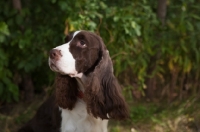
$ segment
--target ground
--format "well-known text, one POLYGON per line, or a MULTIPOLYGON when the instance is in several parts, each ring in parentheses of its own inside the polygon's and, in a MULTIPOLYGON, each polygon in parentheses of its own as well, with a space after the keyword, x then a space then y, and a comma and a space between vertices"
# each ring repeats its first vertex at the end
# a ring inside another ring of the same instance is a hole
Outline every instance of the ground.
MULTIPOLYGON (((200 104, 197 98, 194 97, 187 100, 181 102, 179 101, 171 103, 160 102, 156 103, 143 101, 139 102, 129 101, 130 111, 130 119, 126 121, 110 121, 108 127, 110 132, 200 132, 200 104)), ((0 107, 0 132, 14 132, 34 115, 37 109, 42 103, 46 98, 42 95, 35 96, 34 101, 30 102, 26 102, 16 103, 4 105, 0 107)))

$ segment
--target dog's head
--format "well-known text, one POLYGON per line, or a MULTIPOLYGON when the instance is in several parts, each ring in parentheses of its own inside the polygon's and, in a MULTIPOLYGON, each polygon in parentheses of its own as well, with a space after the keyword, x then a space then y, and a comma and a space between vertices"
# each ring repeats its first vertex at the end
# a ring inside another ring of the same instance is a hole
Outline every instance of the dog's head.
POLYGON ((67 43, 64 44, 55 48, 50 51, 49 64, 50 68, 54 71, 64 75, 68 75, 72 77, 76 77, 80 75, 81 74, 86 74, 93 70, 98 62, 101 60, 102 54, 102 49, 104 45, 100 44, 102 43, 100 37, 90 32, 84 31, 77 31, 72 34, 71 35, 66 37, 66 39, 67 43))

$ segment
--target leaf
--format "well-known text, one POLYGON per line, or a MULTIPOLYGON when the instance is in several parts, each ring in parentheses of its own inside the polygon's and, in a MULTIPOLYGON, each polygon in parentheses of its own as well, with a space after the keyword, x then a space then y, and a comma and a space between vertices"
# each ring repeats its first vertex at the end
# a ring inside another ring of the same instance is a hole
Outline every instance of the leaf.
POLYGON ((117 16, 116 16, 113 18, 114 22, 118 22, 119 21, 119 17, 117 16))
POLYGON ((2 34, 7 36, 10 35, 7 24, 4 22, 0 22, 0 34, 1 32, 0 36, 2 34))
POLYGON ((107 6, 104 2, 100 1, 100 3, 99 3, 102 9, 106 9, 107 7, 107 6))
POLYGON ((136 28, 136 23, 137 22, 133 21, 131 23, 132 28, 136 28))
POLYGON ((183 71, 186 73, 190 72, 191 68, 192 68, 192 64, 190 60, 186 57, 184 59, 184 65, 183 69, 184 67, 183 71))
POLYGON ((140 28, 141 30, 140 26, 137 26, 135 29, 137 36, 141 36, 141 33, 140 28))

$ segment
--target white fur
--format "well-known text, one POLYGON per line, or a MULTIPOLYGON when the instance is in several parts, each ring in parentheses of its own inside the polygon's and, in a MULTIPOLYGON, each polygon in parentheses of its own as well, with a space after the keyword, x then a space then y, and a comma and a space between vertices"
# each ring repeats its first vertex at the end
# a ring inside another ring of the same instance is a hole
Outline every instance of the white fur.
POLYGON ((70 111, 70 110, 65 109, 61 109, 62 114, 61 115, 62 119, 61 128, 61 132, 107 132, 107 126, 108 120, 104 120, 95 118, 87 113, 86 106, 85 102, 80 99, 79 98, 76 104, 74 109, 70 111))
POLYGON ((51 62, 52 61, 49 57, 49 66, 50 64, 50 63, 54 63, 55 65, 55 67, 50 67, 53 71, 58 72, 62 74, 67 74, 71 76, 72 77, 77 77, 75 76, 79 77, 80 76, 76 70, 75 65, 75 60, 72 55, 70 51, 69 50, 70 43, 73 39, 80 31, 76 31, 73 36, 72 40, 69 42, 59 46, 53 49, 61 50, 60 51, 62 56, 55 62, 51 62))
MULTIPOLYGON (((99 118, 96 118, 89 114, 88 113, 86 109, 86 105, 84 101, 82 99, 78 99, 78 100, 75 105, 75 107, 71 111, 67 109, 61 109, 62 114, 61 115, 62 119, 61 128, 61 132, 107 132, 107 128, 108 120, 103 120, 99 118)), ((83 79, 78 79, 78 84, 80 89, 83 89, 83 84, 82 84, 83 79)))

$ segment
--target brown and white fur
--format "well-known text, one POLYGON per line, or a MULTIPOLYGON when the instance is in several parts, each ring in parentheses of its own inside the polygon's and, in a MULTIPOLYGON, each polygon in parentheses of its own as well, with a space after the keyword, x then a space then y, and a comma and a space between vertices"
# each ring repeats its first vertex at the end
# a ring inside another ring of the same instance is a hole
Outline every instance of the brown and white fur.
POLYGON ((50 52, 49 57, 49 65, 52 71, 57 73, 56 79, 55 102, 55 107, 58 107, 61 115, 61 120, 57 130, 61 132, 107 132, 107 124, 109 119, 120 120, 126 119, 129 116, 127 106, 121 92, 121 88, 116 78, 113 73, 113 65, 108 51, 101 38, 97 35, 91 32, 85 31, 77 31, 72 34, 66 37, 66 43, 57 47, 53 48, 50 52))

